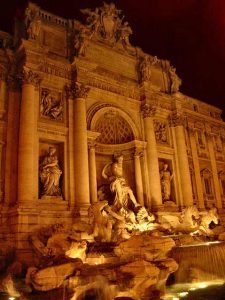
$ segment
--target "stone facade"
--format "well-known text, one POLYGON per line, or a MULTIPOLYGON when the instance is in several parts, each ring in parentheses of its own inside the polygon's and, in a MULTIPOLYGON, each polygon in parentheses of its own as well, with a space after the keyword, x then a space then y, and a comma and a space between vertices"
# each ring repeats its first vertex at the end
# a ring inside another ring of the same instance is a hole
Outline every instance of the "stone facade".
POLYGON ((102 174, 102 170, 106 164, 111 162, 113 155, 123 155, 125 176, 139 203, 151 210, 158 211, 165 209, 160 173, 166 163, 170 174, 170 201, 177 209, 195 204, 201 209, 217 207, 221 213, 225 205, 225 124, 221 118, 222 110, 182 94, 179 90, 181 81, 168 61, 146 54, 141 49, 130 44, 129 37, 132 31, 128 23, 123 21, 120 11, 112 4, 105 4, 94 12, 89 9, 81 10, 87 17, 85 25, 76 20, 67 20, 49 13, 32 3, 29 3, 23 24, 17 24, 14 37, 0 31, 1 48, 0 54, 0 169, 1 237, 12 242, 19 254, 29 256, 30 248, 27 237, 36 227, 61 222, 72 223, 75 218, 87 218, 87 210, 91 203, 98 201, 98 188, 105 184, 102 174), (60 190, 60 194, 52 195, 43 195, 43 181, 40 177, 40 166, 50 147, 55 149, 55 159, 61 174, 56 178, 56 168, 49 167, 46 175, 60 190))

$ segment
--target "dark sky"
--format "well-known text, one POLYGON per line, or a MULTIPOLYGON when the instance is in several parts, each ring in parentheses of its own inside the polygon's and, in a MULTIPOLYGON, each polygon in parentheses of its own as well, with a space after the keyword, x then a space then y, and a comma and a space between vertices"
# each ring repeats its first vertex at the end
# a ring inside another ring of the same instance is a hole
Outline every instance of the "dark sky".
MULTIPOLYGON (((133 35, 131 39, 132 44, 140 47, 149 54, 156 55, 160 58, 170 60, 173 65, 177 68, 177 72, 183 81, 181 88, 182 92, 188 95, 217 106, 225 110, 225 0, 115 0, 114 2, 118 8, 123 10, 126 19, 130 24, 133 30, 133 35)), ((63 17, 81 19, 82 16, 78 9, 89 7, 93 8, 102 5, 102 1, 98 0, 36 0, 35 2, 44 9, 63 17)), ((4 10, 1 6, 0 17, 0 30, 12 31, 14 18, 26 4, 26 0, 4 0, 4 10)))

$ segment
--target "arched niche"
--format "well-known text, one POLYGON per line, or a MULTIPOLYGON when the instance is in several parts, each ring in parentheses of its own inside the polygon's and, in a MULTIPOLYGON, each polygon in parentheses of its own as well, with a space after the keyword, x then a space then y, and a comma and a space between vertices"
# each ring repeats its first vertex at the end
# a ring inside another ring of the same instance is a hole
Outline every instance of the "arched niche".
POLYGON ((97 183, 98 187, 106 183, 102 176, 102 170, 106 164, 111 163, 114 155, 123 154, 124 158, 124 176, 134 192, 135 194, 136 188, 135 167, 134 158, 134 154, 141 153, 140 160, 142 165, 143 154, 146 144, 146 142, 140 140, 140 133, 135 123, 129 114, 120 108, 115 106, 106 104, 106 105, 101 104, 101 105, 93 107, 88 113, 88 127, 90 132, 99 134, 95 141, 96 168, 97 174, 97 183))

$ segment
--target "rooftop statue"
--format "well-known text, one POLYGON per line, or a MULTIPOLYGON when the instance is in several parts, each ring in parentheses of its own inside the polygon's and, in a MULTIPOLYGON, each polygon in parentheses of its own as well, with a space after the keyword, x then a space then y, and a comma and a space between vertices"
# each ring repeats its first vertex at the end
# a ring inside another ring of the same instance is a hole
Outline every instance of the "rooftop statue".
POLYGON ((182 81, 178 76, 176 73, 176 68, 175 68, 171 66, 170 67, 168 71, 168 75, 170 84, 170 93, 175 93, 179 91, 179 88, 182 83, 182 81))
POLYGON ((114 3, 106 4, 108 3, 103 2, 103 6, 92 11, 90 8, 82 9, 81 10, 82 13, 87 15, 86 23, 86 27, 89 31, 89 38, 95 36, 104 40, 108 42, 113 45, 120 42, 125 48, 130 45, 129 37, 132 33, 132 30, 127 21, 123 23, 124 16, 121 15, 121 11, 116 8, 114 3))

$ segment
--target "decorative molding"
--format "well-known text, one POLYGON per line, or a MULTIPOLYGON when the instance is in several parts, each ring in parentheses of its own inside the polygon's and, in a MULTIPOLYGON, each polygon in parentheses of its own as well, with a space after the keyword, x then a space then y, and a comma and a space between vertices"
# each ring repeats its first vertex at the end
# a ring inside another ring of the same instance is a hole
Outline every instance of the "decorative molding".
POLYGON ((106 91, 118 94, 122 96, 131 98, 136 100, 140 100, 140 95, 139 91, 136 90, 136 87, 133 87, 129 86, 123 87, 120 85, 119 84, 117 85, 110 83, 108 83, 102 80, 94 78, 90 79, 88 79, 86 83, 87 83, 87 85, 95 87, 106 91))
POLYGON ((153 106, 149 104, 146 103, 141 106, 141 110, 143 118, 147 118, 155 116, 156 112, 156 106, 153 106))
POLYGON ((50 63, 44 60, 40 62, 39 69, 40 71, 45 73, 48 74, 53 75, 67 79, 70 79, 71 81, 71 69, 64 66, 57 66, 56 64, 50 63))

